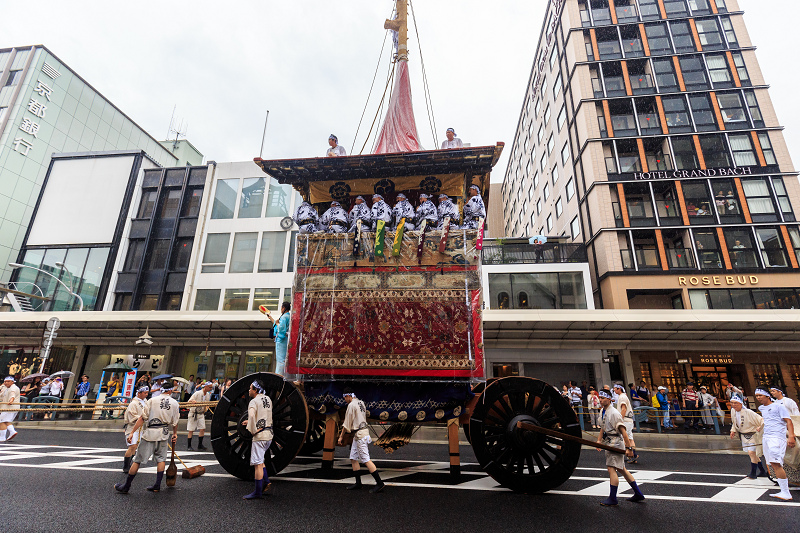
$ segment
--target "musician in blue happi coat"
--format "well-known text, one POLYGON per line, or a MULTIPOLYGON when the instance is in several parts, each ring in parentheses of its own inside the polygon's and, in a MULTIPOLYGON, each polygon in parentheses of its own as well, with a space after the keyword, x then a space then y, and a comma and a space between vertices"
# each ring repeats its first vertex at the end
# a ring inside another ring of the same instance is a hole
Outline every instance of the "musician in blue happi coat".
POLYGON ((450 229, 458 229, 460 219, 457 206, 453 204, 449 197, 445 194, 439 194, 439 204, 437 210, 438 219, 436 229, 440 230, 444 228, 444 224, 445 218, 449 217, 450 221, 450 229))
POLYGON ((417 228, 421 228, 423 220, 427 221, 426 224, 426 229, 431 230, 435 229, 438 222, 438 214, 435 206, 432 201, 429 201, 429 195, 425 193, 420 193, 420 205, 417 207, 415 223, 417 228))
POLYGON ((341 206, 340 202, 333 200, 330 207, 323 215, 320 221, 322 231, 329 233, 343 233, 347 232, 348 226, 348 216, 346 211, 341 206))
POLYGON ((392 210, 392 214, 394 222, 391 230, 396 230, 402 218, 405 218, 405 231, 413 231, 415 227, 414 223, 415 213, 414 209, 407 199, 406 195, 400 192, 397 196, 397 202, 392 210))
POLYGON ((370 209, 366 204, 362 196, 358 196, 355 201, 355 205, 349 214, 349 232, 355 232, 356 230, 357 221, 361 220, 362 224, 361 231, 370 231, 372 222, 372 213, 370 209))
POLYGON ((296 211, 294 218, 295 223, 298 225, 300 233, 314 233, 318 231, 319 217, 318 213, 311 204, 306 201, 303 201, 296 211))
POLYGON ((478 186, 472 185, 469 190, 470 197, 463 209, 464 219, 464 223, 461 227, 464 229, 478 229, 479 227, 480 219, 486 219, 486 211, 484 202, 480 195, 480 190, 478 186))
POLYGON ((391 224, 392 216, 392 210, 380 194, 374 194, 372 200, 373 202, 371 212, 373 230, 377 230, 377 223, 379 220, 383 220, 387 227, 391 224))

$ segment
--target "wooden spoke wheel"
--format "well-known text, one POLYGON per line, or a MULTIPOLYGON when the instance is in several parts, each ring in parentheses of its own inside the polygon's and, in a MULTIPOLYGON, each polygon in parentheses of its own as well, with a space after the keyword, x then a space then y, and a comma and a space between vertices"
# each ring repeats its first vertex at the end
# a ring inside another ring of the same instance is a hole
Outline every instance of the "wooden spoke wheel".
POLYGON ((309 416, 307 405, 303 395, 292 382, 286 381, 279 375, 268 373, 256 373, 244 377, 233 384, 222 396, 214 413, 211 426, 211 441, 215 455, 219 463, 229 473, 244 480, 253 480, 254 470, 250 463, 252 436, 242 423, 247 421, 248 414, 247 409, 250 401, 249 390, 251 384, 257 377, 264 386, 273 404, 273 438, 268 455, 265 459, 268 472, 271 476, 281 471, 295 458, 302 446, 307 433, 309 416))
POLYGON ((576 414, 559 392, 542 381, 524 377, 509 377, 497 380, 486 387, 481 398, 476 404, 470 418, 469 430, 472 447, 481 466, 498 483, 515 491, 529 493, 541 493, 559 486, 570 477, 577 465, 580 456, 581 444, 517 428, 517 422, 521 421, 578 437, 582 435, 576 414))
MULTIPOLYGON (((486 386, 496 380, 496 378, 490 378, 484 382, 478 383, 472 390, 473 394, 478 395, 482 394, 486 386)), ((462 428, 463 432, 467 441, 471 444, 471 440, 469 429, 469 423, 463 423, 462 428)))
POLYGON ((300 455, 311 455, 317 453, 323 449, 326 429, 326 420, 323 418, 315 418, 313 415, 309 423, 309 427, 306 439, 300 451, 300 455))

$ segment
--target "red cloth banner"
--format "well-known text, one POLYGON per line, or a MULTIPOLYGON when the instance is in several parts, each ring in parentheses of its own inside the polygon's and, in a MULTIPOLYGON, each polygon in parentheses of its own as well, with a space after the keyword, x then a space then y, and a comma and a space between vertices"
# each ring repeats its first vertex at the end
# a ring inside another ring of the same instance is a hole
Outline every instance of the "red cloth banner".
POLYGON ((407 61, 399 61, 397 67, 395 85, 374 153, 391 153, 417 151, 421 149, 414 116, 408 66, 407 61))

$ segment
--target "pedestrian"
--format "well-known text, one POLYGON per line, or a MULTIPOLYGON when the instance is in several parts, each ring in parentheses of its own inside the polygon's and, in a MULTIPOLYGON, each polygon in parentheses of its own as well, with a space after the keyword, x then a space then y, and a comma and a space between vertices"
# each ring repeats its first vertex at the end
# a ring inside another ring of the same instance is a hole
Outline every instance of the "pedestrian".
POLYGON ((651 394, 644 380, 641 380, 639 387, 637 387, 636 391, 641 400, 642 405, 651 405, 651 394))
POLYGON ((275 373, 284 376, 288 349, 288 341, 290 325, 290 318, 291 306, 290 302, 286 301, 281 304, 281 315, 276 321, 268 311, 266 316, 273 324, 273 328, 276 351, 276 366, 275 373))
MULTIPOLYGON (((192 444, 193 432, 199 430, 198 439, 198 451, 204 451, 207 449, 203 444, 205 432, 205 413, 208 409, 207 405, 200 407, 190 407, 187 419, 187 429, 188 433, 187 442, 187 450, 193 451, 192 444)), ((205 382, 202 387, 195 391, 188 401, 190 403, 209 402, 213 386, 211 382, 205 382)))
POLYGON ((570 387, 568 390, 568 398, 572 407, 574 411, 580 415, 580 410, 582 402, 582 392, 575 381, 570 381, 570 387))
POLYGON ((702 411, 702 420, 704 425, 711 428, 714 424, 714 421, 712 417, 717 417, 717 411, 718 405, 716 397, 710 394, 706 386, 700 386, 700 395, 702 399, 703 406, 702 411))
POLYGON ((659 405, 658 406, 662 420, 662 425, 664 429, 675 429, 675 426, 670 421, 670 406, 669 395, 666 387, 662 386, 657 387, 658 392, 655 397, 659 405))
POLYGON ((694 383, 689 382, 682 393, 683 407, 684 429, 688 429, 692 428, 699 431, 698 409, 700 398, 698 394, 694 389, 694 383))
POLYGON ((614 506, 618 504, 617 495, 620 472, 633 490, 635 494, 627 501, 640 502, 645 499, 634 478, 626 468, 623 456, 633 457, 633 446, 628 434, 622 415, 613 405, 611 395, 603 389, 599 394, 601 405, 603 409, 601 413, 602 428, 596 441, 622 450, 624 441, 625 455, 605 450, 605 461, 610 479, 610 493, 608 498, 600 504, 604 506, 614 506))
POLYGON ((601 407, 599 395, 594 387, 589 387, 589 394, 587 400, 591 423, 593 429, 600 429, 600 411, 601 407))
POLYGON ((149 392, 149 387, 145 385, 138 388, 135 396, 131 401, 123 415, 124 423, 123 427, 127 449, 124 457, 123 468, 123 473, 128 473, 139 443, 142 431, 141 427, 138 431, 134 432, 133 429, 137 422, 144 412, 145 401, 149 392))
POLYGON ((190 375, 188 379, 189 384, 186 384, 186 390, 184 395, 183 402, 188 401, 188 399, 196 391, 195 379, 194 375, 190 375))
POLYGON ((227 390, 232 386, 233 381, 231 378, 227 378, 223 384, 220 389, 220 396, 224 395, 227 390))
POLYGON ((782 403, 786 408, 790 415, 795 416, 800 416, 800 411, 796 402, 790 398, 784 395, 783 390, 775 385, 770 388, 770 392, 775 399, 775 403, 782 403))
POLYGON ((629 383, 628 386, 629 394, 630 394, 629 398, 634 408, 638 408, 641 407, 643 399, 639 396, 638 391, 634 386, 633 383, 629 383))
POLYGON ((252 435, 252 440, 250 460, 250 465, 254 467, 255 487, 253 492, 243 497, 243 499, 249 500, 262 498, 263 493, 269 491, 271 486, 265 464, 266 456, 271 445, 273 436, 272 419, 272 403, 270 397, 266 395, 264 385, 258 380, 254 380, 249 389, 249 395, 251 399, 248 405, 248 418, 242 423, 252 435))
POLYGON ((364 402, 358 399, 351 388, 346 388, 343 393, 345 401, 348 405, 341 433, 338 440, 340 445, 343 445, 344 432, 354 433, 350 455, 350 459, 355 478, 355 484, 348 486, 346 490, 356 490, 362 488, 360 463, 364 463, 376 483, 369 493, 377 493, 382 491, 385 486, 374 463, 370 460, 368 446, 371 441, 366 420, 366 408, 364 402))
POLYGON ((89 379, 87 375, 81 375, 81 381, 76 388, 75 395, 79 400, 82 405, 86 404, 88 400, 88 395, 90 391, 91 385, 89 379))
POLYGON ((16 379, 12 376, 7 376, 4 380, 3 386, 0 389, 0 409, 4 410, 0 415, 0 442, 13 440, 18 433, 12 424, 20 408, 20 398, 21 394, 19 388, 15 385, 16 379))
POLYGON ((761 436, 760 434, 763 430, 763 419, 753 411, 744 406, 743 398, 739 395, 734 393, 731 397, 730 401, 732 406, 731 411, 731 415, 732 425, 730 434, 730 438, 735 440, 738 435, 741 441, 743 451, 747 452, 749 456, 751 465, 751 470, 747 477, 751 479, 757 479, 757 477, 766 477, 767 474, 759 458, 759 452, 761 436))
POLYGON ((765 458, 774 471, 781 492, 770 494, 772 497, 786 501, 793 500, 789 491, 787 475, 783 467, 784 458, 787 446, 791 448, 795 447, 795 434, 791 416, 783 403, 775 403, 767 390, 766 385, 755 389, 755 398, 760 405, 758 410, 762 413, 764 427, 763 432, 762 445, 765 458))
POLYGON ((634 411, 631 403, 625 392, 625 389, 622 383, 616 383, 613 388, 617 394, 617 398, 615 401, 615 408, 619 411, 625 425, 630 443, 633 452, 632 457, 625 459, 629 463, 637 463, 639 456, 635 449, 633 433, 634 419, 634 411))
POLYGON ((61 377, 56 377, 51 384, 50 395, 57 398, 61 398, 64 385, 62 381, 61 377))
MULTIPOLYGON (((159 492, 161 487, 167 455, 169 448, 167 443, 170 439, 170 427, 172 431, 171 443, 173 447, 177 441, 177 435, 178 423, 180 418, 179 405, 169 394, 163 394, 157 397, 153 397, 146 401, 143 408, 143 412, 133 427, 132 434, 144 426, 133 462, 129 470, 126 482, 113 485, 118 492, 127 494, 131 487, 132 482, 142 464, 146 465, 151 456, 157 464, 157 471, 156 482, 151 486, 145 489, 151 492, 159 492)), ((163 391, 171 394, 171 389, 163 391)), ((129 446, 132 441, 128 441, 129 446)))

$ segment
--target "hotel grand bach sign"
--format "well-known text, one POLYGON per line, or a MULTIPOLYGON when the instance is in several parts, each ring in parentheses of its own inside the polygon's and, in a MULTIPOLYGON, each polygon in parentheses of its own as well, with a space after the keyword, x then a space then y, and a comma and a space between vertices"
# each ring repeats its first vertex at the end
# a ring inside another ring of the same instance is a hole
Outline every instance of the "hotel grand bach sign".
POLYGON ((754 175, 773 174, 780 173, 779 167, 776 165, 762 167, 758 166, 726 167, 721 168, 699 169, 670 170, 662 171, 640 172, 617 174, 609 174, 609 181, 645 181, 674 180, 704 178, 722 178, 745 177, 754 175))

